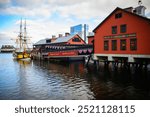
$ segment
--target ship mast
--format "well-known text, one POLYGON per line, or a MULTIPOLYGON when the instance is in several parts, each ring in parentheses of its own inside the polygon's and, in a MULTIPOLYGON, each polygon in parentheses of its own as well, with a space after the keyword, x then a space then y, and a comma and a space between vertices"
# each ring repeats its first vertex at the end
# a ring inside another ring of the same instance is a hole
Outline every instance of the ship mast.
POLYGON ((25 50, 27 47, 26 48, 27 44, 27 37, 26 24, 26 20, 25 18, 24 27, 24 52, 25 50))
POLYGON ((19 37, 19 41, 20 43, 19 44, 21 50, 22 47, 22 40, 23 36, 22 31, 22 20, 21 18, 20 25, 20 30, 19 37))

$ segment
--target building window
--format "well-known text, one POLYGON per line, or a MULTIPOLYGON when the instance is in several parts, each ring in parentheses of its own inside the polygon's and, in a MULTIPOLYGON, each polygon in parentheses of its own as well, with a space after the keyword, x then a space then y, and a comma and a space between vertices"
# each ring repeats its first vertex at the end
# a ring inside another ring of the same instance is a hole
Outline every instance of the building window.
POLYGON ((51 43, 51 39, 47 40, 46 39, 46 43, 51 43))
POLYGON ((137 50, 137 39, 135 37, 134 39, 130 39, 130 50, 137 50))
POLYGON ((120 40, 120 50, 126 50, 126 40, 124 39, 125 40, 120 40))
POLYGON ((112 40, 112 50, 117 50, 117 40, 112 40))
POLYGON ((126 24, 120 26, 120 31, 121 33, 125 33, 127 29, 127 28, 126 24))
POLYGON ((117 26, 112 26, 112 34, 117 34, 117 26))
POLYGON ((104 42, 104 50, 109 50, 109 41, 107 40, 105 41, 104 42))
POLYGON ((71 40, 74 42, 81 42, 81 40, 79 38, 75 38, 71 40))
POLYGON ((117 19, 122 17, 122 13, 118 13, 116 14, 115 15, 116 20, 117 19))

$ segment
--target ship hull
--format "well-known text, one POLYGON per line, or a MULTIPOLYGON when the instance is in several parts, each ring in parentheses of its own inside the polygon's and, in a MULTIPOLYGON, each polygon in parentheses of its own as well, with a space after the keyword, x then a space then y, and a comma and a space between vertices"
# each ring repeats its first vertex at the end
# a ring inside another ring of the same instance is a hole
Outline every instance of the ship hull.
POLYGON ((20 52, 13 52, 13 57, 18 60, 19 60, 23 59, 22 60, 26 59, 30 59, 31 57, 30 58, 30 53, 20 52))

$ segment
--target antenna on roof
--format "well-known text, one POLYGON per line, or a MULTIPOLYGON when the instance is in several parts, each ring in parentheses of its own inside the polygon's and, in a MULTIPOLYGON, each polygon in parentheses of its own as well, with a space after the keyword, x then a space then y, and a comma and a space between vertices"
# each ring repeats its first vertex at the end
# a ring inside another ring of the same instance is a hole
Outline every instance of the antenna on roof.
POLYGON ((140 6, 142 5, 142 1, 140 0, 138 2, 139 7, 140 6))

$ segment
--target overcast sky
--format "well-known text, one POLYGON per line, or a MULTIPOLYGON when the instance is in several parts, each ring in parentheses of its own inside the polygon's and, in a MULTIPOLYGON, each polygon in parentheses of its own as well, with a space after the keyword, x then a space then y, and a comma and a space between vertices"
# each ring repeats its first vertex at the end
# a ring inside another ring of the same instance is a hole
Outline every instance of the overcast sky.
MULTIPOLYGON (((27 27, 28 35, 33 38, 31 38, 32 42, 35 42, 41 39, 45 38, 49 38, 53 35, 56 35, 60 33, 64 34, 66 32, 70 32, 70 27, 79 24, 89 24, 90 31, 91 31, 103 20, 117 7, 124 8, 132 6, 133 7, 137 7, 138 5, 138 0, 0 0, 0 40, 3 40, 7 38, 14 38, 18 35, 19 29, 19 23, 21 18, 26 18, 27 22, 27 27)), ((150 0, 142 0, 143 5, 147 8, 146 11, 147 16, 150 17, 150 0)))

